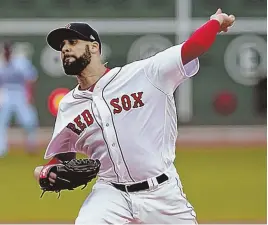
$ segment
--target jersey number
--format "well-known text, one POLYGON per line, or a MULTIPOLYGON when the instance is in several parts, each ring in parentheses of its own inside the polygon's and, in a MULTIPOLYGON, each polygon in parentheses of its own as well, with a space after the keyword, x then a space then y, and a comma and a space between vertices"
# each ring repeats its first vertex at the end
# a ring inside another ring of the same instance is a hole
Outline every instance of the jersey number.
POLYGON ((143 92, 139 92, 137 93, 132 93, 130 96, 125 94, 126 95, 123 95, 119 98, 115 98, 110 101, 110 103, 113 107, 114 108, 113 111, 114 114, 121 113, 124 108, 125 111, 129 111, 132 108, 138 108, 144 106, 142 99, 143 92))
POLYGON ((73 121, 73 122, 68 124, 67 127, 68 128, 70 129, 78 135, 79 135, 84 131, 86 127, 88 127, 92 124, 94 120, 89 110, 85 110, 80 114, 82 115, 78 115, 73 121))

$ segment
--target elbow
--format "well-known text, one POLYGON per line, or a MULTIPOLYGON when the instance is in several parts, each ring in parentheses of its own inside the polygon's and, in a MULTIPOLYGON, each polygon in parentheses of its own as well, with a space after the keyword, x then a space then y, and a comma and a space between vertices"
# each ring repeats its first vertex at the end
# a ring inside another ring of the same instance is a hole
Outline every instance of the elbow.
POLYGON ((194 59, 199 57, 207 51, 207 46, 205 46, 197 42, 189 42, 187 43, 183 44, 181 53, 182 61, 183 65, 185 65, 194 59))

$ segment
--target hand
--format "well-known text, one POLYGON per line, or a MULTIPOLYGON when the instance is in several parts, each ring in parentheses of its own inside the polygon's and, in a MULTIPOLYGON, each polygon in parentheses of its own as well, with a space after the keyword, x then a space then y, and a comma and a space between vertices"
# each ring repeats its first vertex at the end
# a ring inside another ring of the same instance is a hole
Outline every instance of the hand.
MULTIPOLYGON (((34 173, 34 177, 35 177, 38 182, 39 180, 40 174, 41 170, 42 172, 43 166, 38 166, 37 168, 36 166, 34 173)), ((55 183, 56 179, 56 177, 57 177, 55 173, 51 172, 49 175, 49 180, 52 184, 55 183)))
POLYGON ((215 14, 213 14, 210 18, 210 20, 214 20, 212 19, 219 21, 220 25, 220 32, 227 32, 232 25, 234 24, 235 20, 235 16, 233 15, 227 15, 226 13, 222 13, 222 10, 220 9, 218 9, 215 14))
POLYGON ((37 181, 39 181, 39 179, 40 173, 43 167, 44 166, 39 166, 35 168, 34 172, 34 176, 37 181))

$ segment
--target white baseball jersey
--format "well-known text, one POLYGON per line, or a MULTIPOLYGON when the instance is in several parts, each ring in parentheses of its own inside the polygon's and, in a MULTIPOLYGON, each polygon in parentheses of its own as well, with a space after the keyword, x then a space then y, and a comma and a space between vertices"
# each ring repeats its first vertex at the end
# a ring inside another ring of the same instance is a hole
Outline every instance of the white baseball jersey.
POLYGON ((181 58, 181 45, 177 45, 144 60, 137 61, 122 67, 113 68, 98 81, 93 92, 79 90, 78 86, 67 94, 61 101, 52 138, 46 150, 45 157, 47 159, 59 153, 72 152, 81 152, 93 159, 99 159, 102 164, 98 175, 100 179, 113 182, 126 183, 137 182, 161 174, 173 163, 175 156, 175 144, 177 136, 177 117, 173 94, 178 85, 198 72, 199 62, 197 58, 183 66, 181 58))
POLYGON ((36 69, 30 60, 23 56, 13 56, 13 54, 9 62, 7 62, 0 60, 0 156, 4 156, 8 150, 8 145, 7 130, 11 119, 14 113, 16 121, 17 123, 22 125, 27 132, 27 144, 29 148, 33 148, 36 144, 36 130, 38 123, 38 118, 37 113, 35 109, 28 101, 27 82, 34 81, 37 79, 37 71, 36 69))
POLYGON ((2 61, 0 63, 0 85, 4 92, 5 92, 5 96, 8 100, 6 101, 9 101, 11 96, 12 96, 12 101, 17 101, 17 97, 14 97, 14 95, 18 94, 20 98, 27 98, 26 91, 26 83, 30 81, 33 81, 37 79, 37 72, 36 68, 32 65, 31 61, 26 58, 22 56, 13 56, 10 61, 11 62, 6 63, 2 61))

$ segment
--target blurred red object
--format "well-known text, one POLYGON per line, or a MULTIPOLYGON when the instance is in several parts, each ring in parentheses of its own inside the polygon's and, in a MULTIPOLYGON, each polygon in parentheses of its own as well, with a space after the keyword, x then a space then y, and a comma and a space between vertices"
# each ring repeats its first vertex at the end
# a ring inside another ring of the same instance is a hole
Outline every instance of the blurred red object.
POLYGON ((61 100, 70 90, 67 88, 58 88, 54 90, 53 90, 49 96, 48 99, 48 108, 50 112, 53 116, 56 116, 58 111, 59 104, 61 100))
POLYGON ((232 93, 227 91, 223 91, 217 94, 216 95, 213 101, 213 106, 215 111, 220 114, 226 116, 231 114, 236 111, 237 105, 237 99, 235 95, 235 94, 232 93))

